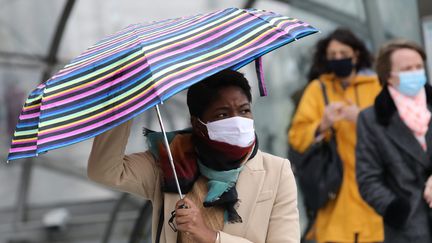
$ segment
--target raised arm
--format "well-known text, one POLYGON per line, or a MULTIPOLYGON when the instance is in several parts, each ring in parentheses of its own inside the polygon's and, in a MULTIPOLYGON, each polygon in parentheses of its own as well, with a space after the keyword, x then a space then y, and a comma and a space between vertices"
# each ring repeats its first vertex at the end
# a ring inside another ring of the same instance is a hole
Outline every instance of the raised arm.
POLYGON ((150 152, 137 153, 129 155, 124 155, 130 132, 132 121, 128 121, 115 128, 97 136, 94 140, 92 149, 88 163, 88 177, 92 180, 119 190, 128 192, 140 195, 145 198, 152 199, 155 191, 159 186, 159 171, 155 165, 155 161, 150 152))

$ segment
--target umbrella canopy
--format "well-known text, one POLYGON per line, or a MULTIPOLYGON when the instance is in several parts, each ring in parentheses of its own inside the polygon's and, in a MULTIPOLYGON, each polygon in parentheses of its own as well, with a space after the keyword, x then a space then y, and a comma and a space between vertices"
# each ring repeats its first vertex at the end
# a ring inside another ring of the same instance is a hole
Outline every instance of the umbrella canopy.
MULTIPOLYGON (((14 135, 9 153, 8 160, 31 157, 47 151, 76 143, 95 136, 133 118, 144 111, 160 103, 197 82, 215 73, 227 68, 236 70, 275 49, 300 38, 318 32, 315 28, 299 20, 283 16, 272 12, 254 9, 229 8, 211 13, 172 19, 145 24, 134 24, 102 40, 88 49, 48 80, 37 87, 29 96, 22 110, 14 135)), ((260 84, 260 91, 262 95, 266 93, 262 77, 261 63, 257 61, 260 84)))

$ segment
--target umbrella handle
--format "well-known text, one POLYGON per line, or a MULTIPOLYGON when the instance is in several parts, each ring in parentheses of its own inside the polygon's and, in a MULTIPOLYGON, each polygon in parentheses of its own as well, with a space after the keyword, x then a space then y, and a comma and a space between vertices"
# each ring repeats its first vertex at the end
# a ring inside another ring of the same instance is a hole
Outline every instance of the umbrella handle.
POLYGON ((156 105, 155 107, 157 115, 161 129, 163 134, 165 147, 166 147, 166 151, 167 151, 170 164, 173 171, 174 177, 176 183, 177 189, 180 199, 183 199, 184 197, 181 190, 178 179, 171 151, 169 145, 166 133, 159 108, 159 105, 156 105))

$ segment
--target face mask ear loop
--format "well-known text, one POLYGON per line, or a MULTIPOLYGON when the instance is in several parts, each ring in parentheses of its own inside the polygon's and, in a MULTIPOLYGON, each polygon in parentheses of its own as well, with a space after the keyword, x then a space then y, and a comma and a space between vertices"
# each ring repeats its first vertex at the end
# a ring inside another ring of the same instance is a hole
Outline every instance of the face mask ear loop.
MULTIPOLYGON (((207 124, 202 121, 198 116, 197 119, 199 122, 200 123, 205 127, 206 127, 207 130, 207 124)), ((199 129, 202 136, 205 137, 206 137, 206 136, 202 130, 203 129, 199 129)))
POLYGON ((197 117, 197 119, 202 125, 206 126, 206 122, 205 124, 201 119, 197 117))

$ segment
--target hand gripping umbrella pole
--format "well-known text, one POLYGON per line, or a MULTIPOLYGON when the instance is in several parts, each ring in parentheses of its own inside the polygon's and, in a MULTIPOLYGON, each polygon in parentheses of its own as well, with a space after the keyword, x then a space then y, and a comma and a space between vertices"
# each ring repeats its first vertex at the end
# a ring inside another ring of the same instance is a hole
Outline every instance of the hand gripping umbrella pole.
POLYGON ((164 126, 161 116, 159 108, 159 105, 156 105, 155 107, 157 115, 161 129, 163 134, 165 147, 166 147, 166 151, 167 151, 170 164, 173 171, 174 176, 177 188, 177 189, 180 199, 183 199, 183 196, 179 183, 175 167, 173 160, 172 154, 169 145, 168 140, 164 126))

